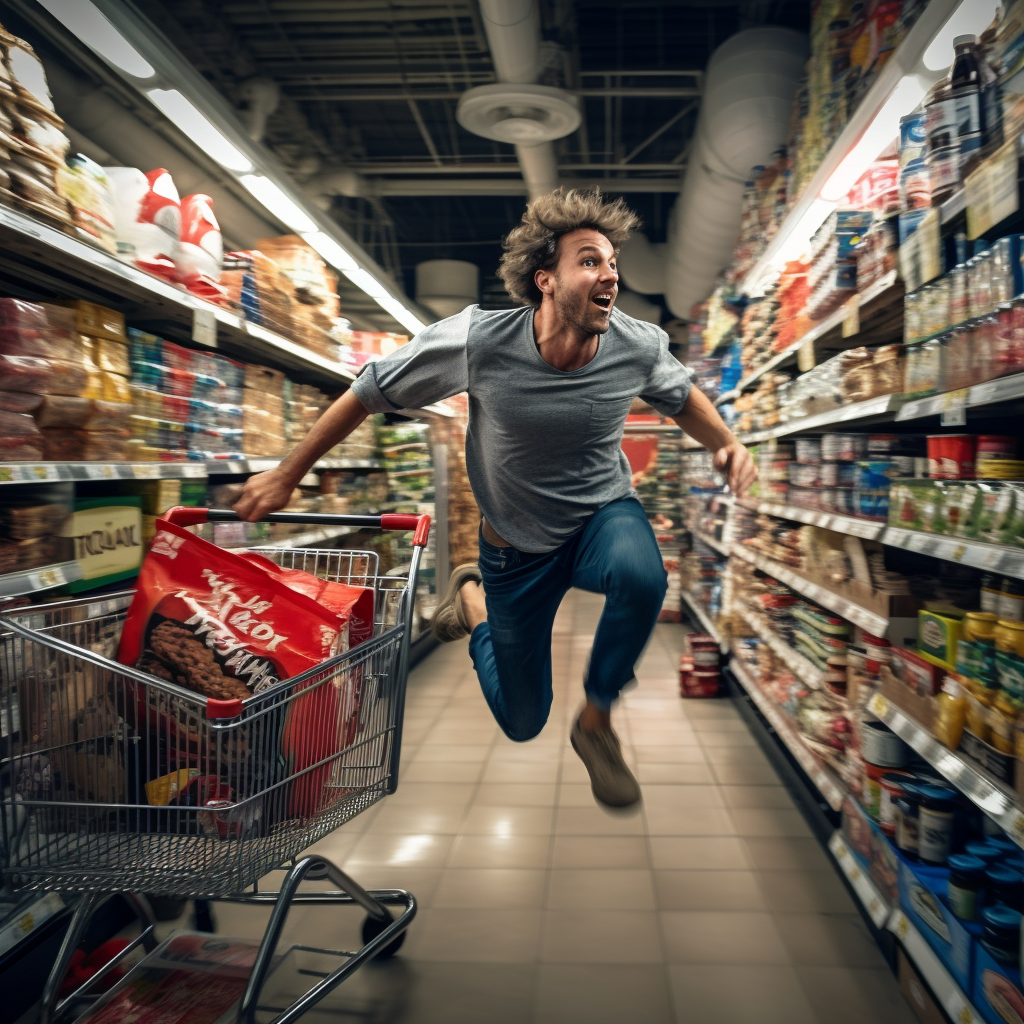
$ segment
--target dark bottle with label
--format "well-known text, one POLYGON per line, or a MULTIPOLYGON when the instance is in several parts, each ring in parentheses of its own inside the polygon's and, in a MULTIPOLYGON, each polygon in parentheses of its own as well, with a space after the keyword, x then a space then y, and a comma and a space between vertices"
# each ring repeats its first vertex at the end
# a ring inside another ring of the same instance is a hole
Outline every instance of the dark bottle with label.
POLYGON ((976 160, 983 143, 981 115, 981 71, 977 51, 977 40, 975 35, 960 35, 954 39, 955 56, 950 75, 950 92, 953 103, 956 128, 961 160, 961 175, 968 173, 969 168, 976 160))
POLYGON ((979 56, 981 79, 981 117, 984 146, 989 152, 1003 145, 1002 89, 999 82, 1000 69, 996 46, 997 22, 994 21, 980 37, 979 56))
POLYGON ((931 206, 938 206, 953 194, 960 181, 960 157, 955 116, 955 109, 948 80, 942 80, 932 87, 924 103, 927 149, 926 160, 931 191, 931 206))

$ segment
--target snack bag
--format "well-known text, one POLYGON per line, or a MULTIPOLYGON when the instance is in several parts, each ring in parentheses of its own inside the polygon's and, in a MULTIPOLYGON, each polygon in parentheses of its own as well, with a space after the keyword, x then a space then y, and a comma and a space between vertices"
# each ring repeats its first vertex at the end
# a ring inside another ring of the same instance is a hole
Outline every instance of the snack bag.
MULTIPOLYGON (((310 692, 291 702, 281 737, 281 754, 287 761, 290 774, 302 773, 292 784, 289 796, 289 816, 297 818, 312 816, 327 806, 331 800, 347 795, 348 789, 328 786, 339 759, 305 771, 350 745, 356 737, 363 694, 364 673, 361 664, 334 669, 328 681, 310 680, 310 692)), ((283 568, 257 554, 246 552, 240 556, 265 569, 284 584, 316 601, 318 605, 335 613, 344 624, 341 651, 347 650, 370 638, 373 632, 374 589, 327 581, 300 570, 283 568)))

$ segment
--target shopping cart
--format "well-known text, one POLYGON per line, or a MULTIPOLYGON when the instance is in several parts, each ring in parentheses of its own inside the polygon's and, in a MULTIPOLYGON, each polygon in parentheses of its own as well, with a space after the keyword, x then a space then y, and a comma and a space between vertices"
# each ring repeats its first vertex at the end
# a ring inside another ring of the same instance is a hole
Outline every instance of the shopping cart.
MULTIPOLYGON (((132 591, 26 608, 0 619, 0 706, 7 746, 0 746, 0 865, 5 883, 15 888, 80 893, 70 927, 43 994, 43 1023, 82 1005, 95 983, 141 943, 148 952, 156 947, 152 918, 144 899, 130 898, 144 924, 141 936, 76 993, 57 999, 64 974, 94 912, 115 894, 186 896, 274 906, 239 1008, 239 1021, 254 1022, 261 996, 289 910, 298 904, 356 904, 367 912, 359 951, 317 951, 342 961, 273 1018, 276 1024, 295 1021, 371 957, 395 953, 416 911, 415 897, 403 890, 365 890, 327 860, 301 852, 397 788, 416 579, 431 523, 427 515, 319 515, 282 512, 267 516, 265 521, 415 532, 408 578, 380 574, 378 555, 374 552, 260 547, 252 549, 284 567, 302 569, 329 580, 375 589, 373 637, 303 673, 244 700, 210 700, 162 678, 114 661, 132 591), (279 891, 261 891, 258 880, 279 867, 289 868, 279 891), (330 879, 338 891, 298 891, 302 879, 330 879), (146 789, 158 775, 162 793, 146 789)), ((177 507, 165 517, 180 526, 239 520, 235 512, 177 507)))

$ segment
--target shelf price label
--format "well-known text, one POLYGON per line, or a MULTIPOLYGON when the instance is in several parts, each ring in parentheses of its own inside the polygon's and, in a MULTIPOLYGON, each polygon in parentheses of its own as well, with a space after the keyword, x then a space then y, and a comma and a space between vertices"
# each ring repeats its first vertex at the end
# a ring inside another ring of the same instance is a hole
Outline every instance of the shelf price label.
POLYGON ((940 417, 941 425, 945 427, 957 427, 966 425, 967 419, 966 414, 968 391, 965 389, 949 393, 945 397, 940 417))
POLYGON ((196 307, 193 311, 192 340, 198 343, 211 348, 217 348, 217 320, 214 311, 196 307))
POLYGON ((86 465, 86 475, 92 479, 115 479, 118 475, 116 468, 110 464, 101 464, 97 465, 86 465))

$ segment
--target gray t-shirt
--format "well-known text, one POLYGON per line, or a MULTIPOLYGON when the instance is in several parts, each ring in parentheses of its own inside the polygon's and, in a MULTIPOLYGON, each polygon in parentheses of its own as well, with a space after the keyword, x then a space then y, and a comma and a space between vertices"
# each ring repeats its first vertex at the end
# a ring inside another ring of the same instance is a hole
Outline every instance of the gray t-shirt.
POLYGON ((668 335, 658 327, 613 310, 609 330, 601 336, 597 354, 585 367, 563 372, 545 362, 535 343, 532 306, 489 312, 472 305, 460 314, 432 324, 395 353, 368 365, 352 386, 361 403, 373 413, 423 407, 466 390, 470 408, 465 460, 473 492, 485 517, 498 534, 519 550, 533 554, 553 550, 578 531, 598 508, 632 494, 630 466, 619 445, 632 400, 638 396, 665 415, 678 415, 687 399, 693 376, 668 351, 668 335))

